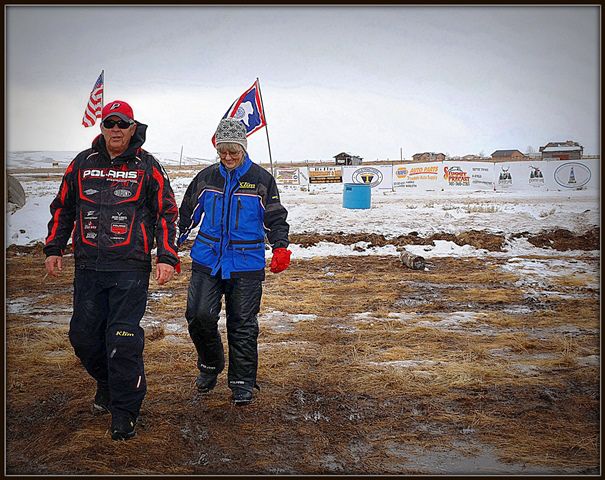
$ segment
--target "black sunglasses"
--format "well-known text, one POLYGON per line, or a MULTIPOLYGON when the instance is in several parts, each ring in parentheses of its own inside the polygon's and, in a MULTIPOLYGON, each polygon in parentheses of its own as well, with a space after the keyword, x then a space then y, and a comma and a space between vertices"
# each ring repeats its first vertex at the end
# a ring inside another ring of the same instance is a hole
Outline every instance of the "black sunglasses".
POLYGON ((122 120, 117 120, 107 119, 103 121, 103 125, 106 129, 110 129, 114 127, 116 125, 121 129, 126 129, 130 127, 134 122, 129 122, 122 120))

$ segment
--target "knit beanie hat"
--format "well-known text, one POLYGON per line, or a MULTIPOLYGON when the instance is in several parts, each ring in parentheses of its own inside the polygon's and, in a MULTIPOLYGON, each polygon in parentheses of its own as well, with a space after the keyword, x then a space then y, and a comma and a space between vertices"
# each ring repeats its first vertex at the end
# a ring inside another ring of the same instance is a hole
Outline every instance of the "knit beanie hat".
POLYGON ((241 145, 246 151, 247 149, 246 129, 242 121, 230 117, 221 119, 216 131, 215 136, 216 145, 223 143, 235 143, 241 145))

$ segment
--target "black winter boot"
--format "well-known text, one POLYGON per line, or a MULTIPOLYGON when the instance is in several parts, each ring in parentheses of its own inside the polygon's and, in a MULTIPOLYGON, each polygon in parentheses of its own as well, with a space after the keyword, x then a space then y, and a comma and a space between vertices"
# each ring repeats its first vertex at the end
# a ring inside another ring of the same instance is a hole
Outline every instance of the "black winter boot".
POLYGON ((109 412, 110 396, 109 387, 106 385, 97 384, 97 389, 94 400, 92 408, 94 414, 104 414, 109 412))
POLYGON ((135 436, 135 426, 136 420, 132 420, 127 417, 116 417, 112 419, 111 430, 112 440, 128 440, 135 436))
POLYGON ((232 400, 235 405, 246 405, 252 403, 253 395, 252 391, 241 389, 234 389, 232 393, 232 400))
POLYGON ((218 375, 205 373, 206 372, 200 372, 195 382, 198 390, 201 393, 208 393, 216 386, 217 380, 218 375))

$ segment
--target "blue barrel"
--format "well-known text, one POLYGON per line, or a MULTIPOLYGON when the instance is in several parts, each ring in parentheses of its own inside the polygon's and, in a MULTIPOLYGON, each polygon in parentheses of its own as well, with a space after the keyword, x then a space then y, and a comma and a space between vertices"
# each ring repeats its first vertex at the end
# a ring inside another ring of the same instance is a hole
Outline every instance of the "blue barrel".
POLYGON ((367 184, 345 183, 343 191, 343 207, 351 209, 367 209, 371 208, 371 185, 367 184))

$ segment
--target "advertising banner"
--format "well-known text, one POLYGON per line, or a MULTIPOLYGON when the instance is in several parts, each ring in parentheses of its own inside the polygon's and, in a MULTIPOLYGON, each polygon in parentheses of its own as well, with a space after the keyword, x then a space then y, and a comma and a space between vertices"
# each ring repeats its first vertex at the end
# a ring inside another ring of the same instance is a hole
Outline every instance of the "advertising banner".
POLYGON ((442 186, 439 180, 440 174, 443 170, 441 163, 420 163, 396 165, 392 166, 393 183, 393 187, 398 188, 407 188, 425 191, 430 191, 441 190, 442 186))
POLYGON ((507 190, 514 191, 524 191, 547 190, 547 185, 546 180, 547 162, 530 160, 532 161, 513 162, 493 163, 495 188, 498 192, 507 190))
POLYGON ((464 165, 466 165, 470 171, 471 181, 470 179, 471 188, 477 190, 483 189, 494 190, 494 163, 490 162, 465 162, 464 165))
POLYGON ((275 179, 278 184, 289 185, 300 185, 300 174, 298 168, 280 168, 275 168, 275 179))
POLYGON ((578 190, 595 190, 599 188, 599 159, 588 159, 586 160, 552 160, 547 161, 546 183, 549 190, 569 191, 578 190))
POLYGON ((370 184, 372 188, 383 189, 393 189, 393 171, 392 166, 343 166, 343 183, 370 184))
POLYGON ((443 190, 470 190, 471 186, 471 173, 470 162, 461 162, 447 161, 442 163, 443 172, 442 177, 443 190))
POLYGON ((324 167, 308 167, 308 177, 310 185, 311 184, 338 183, 342 183, 342 167, 330 166, 324 167))

